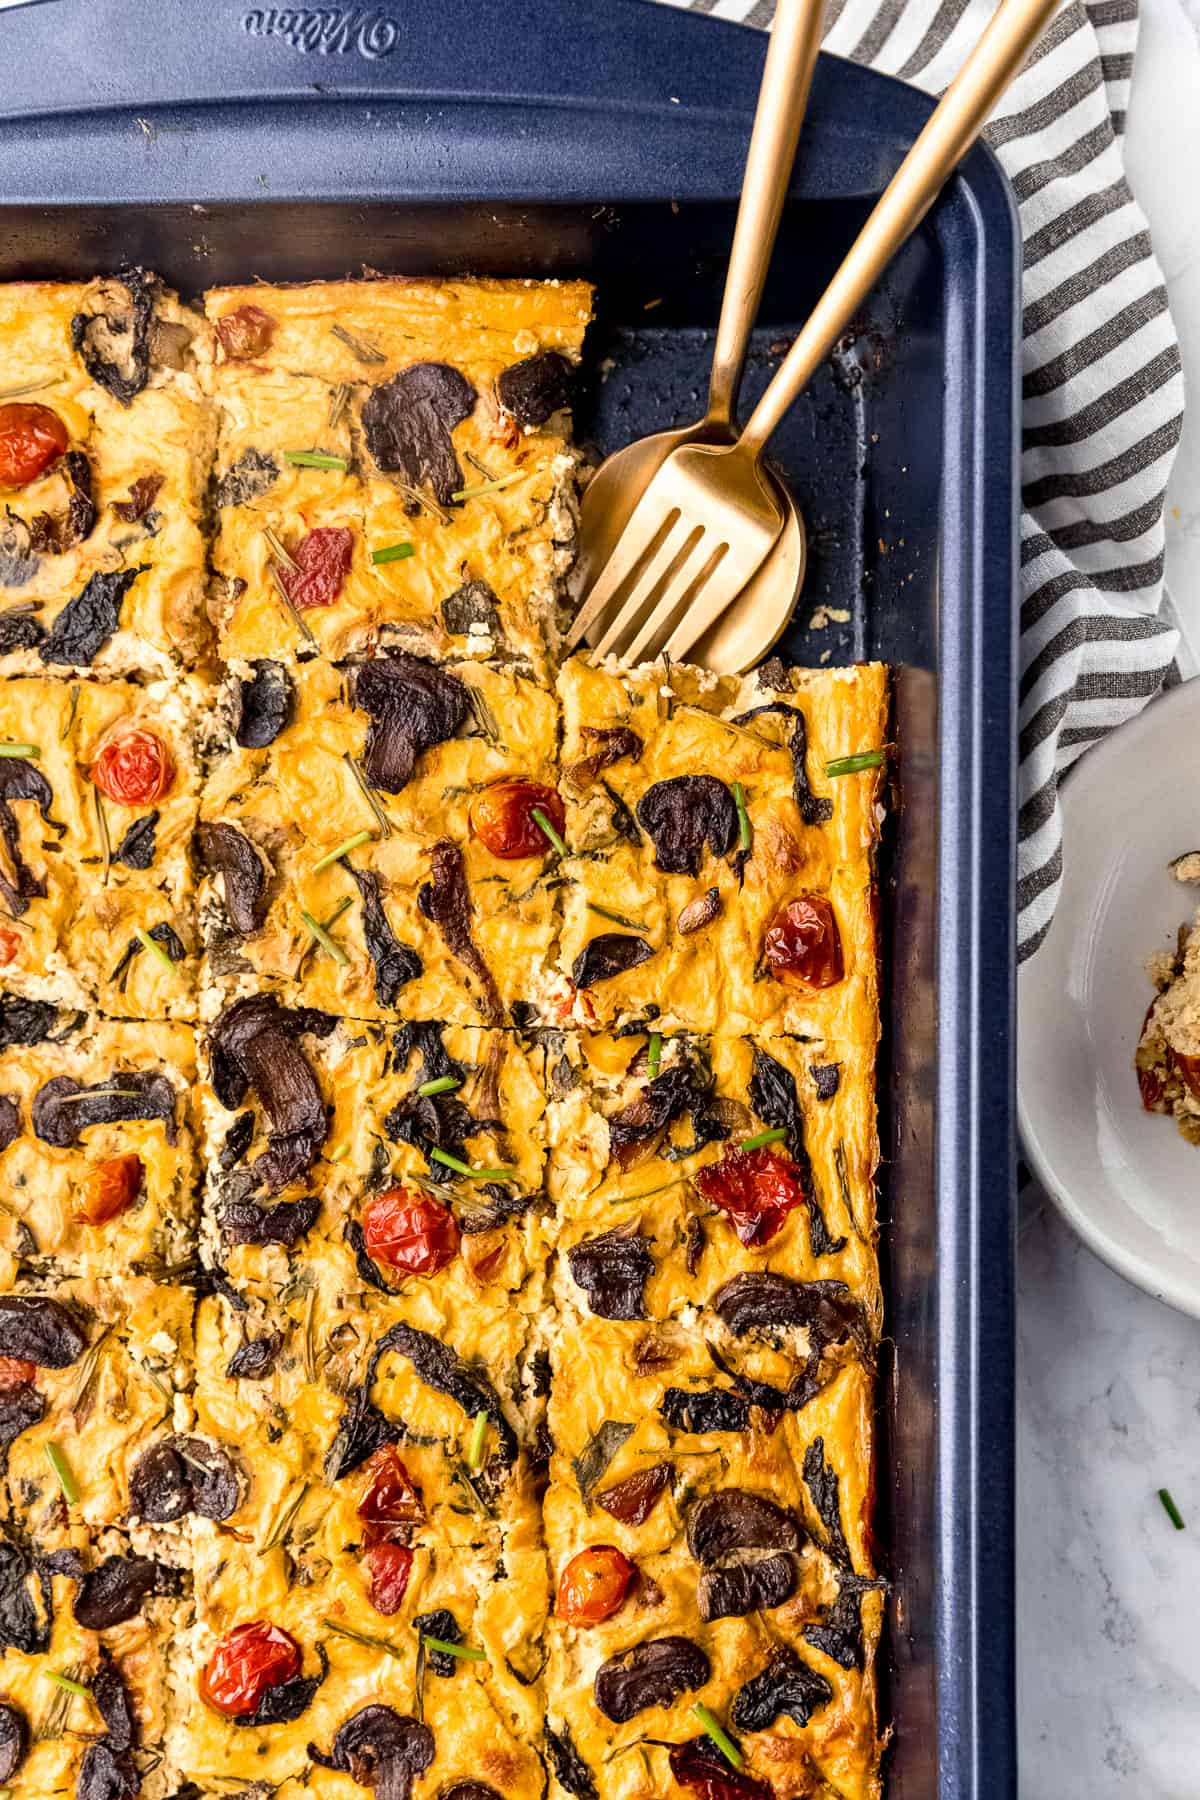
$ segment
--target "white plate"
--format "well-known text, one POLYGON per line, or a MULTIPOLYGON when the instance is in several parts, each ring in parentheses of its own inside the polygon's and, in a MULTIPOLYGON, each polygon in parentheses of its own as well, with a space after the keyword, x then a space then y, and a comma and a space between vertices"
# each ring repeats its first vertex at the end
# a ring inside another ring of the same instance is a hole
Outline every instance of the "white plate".
POLYGON ((1049 1193, 1086 1242, 1114 1268, 1152 1294, 1200 1317, 1200 1149, 1184 1141, 1170 1118, 1143 1112, 1132 1062, 1144 1015, 1155 993, 1143 970, 1149 951, 1174 948, 1178 925, 1192 918, 1200 887, 1175 882, 1166 866, 1174 856, 1200 847, 1200 679, 1174 689, 1083 757, 1062 784, 1064 881, 1055 920, 1040 949, 1021 969, 1018 982, 1018 1113, 1024 1151, 1049 1193))

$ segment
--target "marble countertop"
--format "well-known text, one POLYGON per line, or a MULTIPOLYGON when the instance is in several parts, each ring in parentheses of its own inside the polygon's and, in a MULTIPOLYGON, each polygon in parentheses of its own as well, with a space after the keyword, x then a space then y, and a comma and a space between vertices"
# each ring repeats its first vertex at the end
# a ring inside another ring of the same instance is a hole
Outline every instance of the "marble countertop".
MULTIPOLYGON (((1081 1244, 1046 1203, 1024 1200, 1019 1231, 1018 1378, 1018 1697, 1022 1800, 1196 1800, 1200 1786, 1200 1323, 1173 1312, 1112 1273, 1081 1244), (1156 1495, 1169 1487, 1188 1528, 1175 1531, 1156 1495)), ((1128 116, 1127 165, 1134 190, 1149 217, 1181 341, 1191 406, 1168 500, 1166 580, 1185 645, 1180 659, 1187 673, 1200 672, 1200 207, 1200 0, 1142 0, 1141 38, 1128 116)))

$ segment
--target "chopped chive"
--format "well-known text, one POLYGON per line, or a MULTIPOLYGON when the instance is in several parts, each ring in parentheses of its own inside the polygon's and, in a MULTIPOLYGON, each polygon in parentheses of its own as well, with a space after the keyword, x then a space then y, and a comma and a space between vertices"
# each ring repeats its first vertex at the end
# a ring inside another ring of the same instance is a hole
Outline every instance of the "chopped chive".
POLYGON ((627 929, 643 933, 648 933, 650 928, 644 924, 626 915, 589 900, 585 902, 587 909, 627 929))
POLYGON ((76 1504, 80 1498, 80 1489, 61 1448, 55 1441, 51 1440, 45 1443, 44 1450, 46 1458, 58 1480, 64 1498, 69 1506, 76 1504))
POLYGON ((787 1129, 781 1127, 762 1131, 743 1140, 739 1146, 742 1151, 751 1151, 781 1141, 787 1137, 787 1129))
POLYGON ((328 1160, 333 1163, 339 1163, 347 1158, 350 1152, 351 1145, 347 1142, 339 1145, 329 1154, 328 1160))
POLYGON ((499 478, 452 492, 451 499, 456 502, 462 502, 492 492, 502 490, 534 473, 534 469, 521 469, 499 478))
POLYGON ((350 349, 358 361, 365 364, 380 366, 386 364, 388 358, 366 340, 358 336, 336 322, 330 328, 331 334, 350 349))
POLYGON ((320 859, 313 867, 312 873, 316 874, 338 861, 351 851, 372 840, 375 834, 371 831, 364 829, 344 841, 320 859))
POLYGON ((402 1651, 387 1640, 343 1626, 327 1616, 322 1616, 321 1622, 330 1631, 362 1646, 382 1651, 398 1660, 402 1659, 402 1651))
POLYGON ((484 1650, 467 1645, 456 1644, 422 1633, 422 1640, 428 1649, 443 1652, 461 1660, 474 1661, 487 1661, 487 1656, 484 1650))
POLYGON ((533 808, 530 815, 539 828, 548 840, 560 859, 566 859, 570 854, 567 845, 558 833, 542 809, 538 808, 533 808))
POLYGON ((66 1692, 85 1698, 91 1698, 91 1689, 67 1676, 62 1675, 56 1671, 44 1670, 41 1672, 44 1678, 66 1692))
POLYGON ((351 959, 329 934, 327 930, 307 911, 302 909, 300 915, 303 922, 315 940, 335 962, 346 967, 351 959))
POLYGON ((342 472, 346 471, 349 466, 348 461, 343 457, 314 450, 284 451, 285 460, 292 466, 342 472))
POLYGON ((11 758, 39 759, 41 754, 39 745, 30 744, 0 743, 0 757, 11 758))
POLYGON ((175 964, 162 946, 157 943, 146 930, 141 927, 135 927, 134 935, 144 950, 152 954, 170 974, 175 972, 175 964))
POLYGON ((415 554, 415 545, 408 541, 403 541, 385 546, 371 552, 371 562, 376 565, 407 559, 415 554))
POLYGON ((1168 1489, 1164 1488, 1158 1489, 1158 1496, 1164 1509, 1176 1530, 1185 1530, 1185 1523, 1168 1489))
POLYGON ((879 767, 885 762, 885 752, 880 749, 851 755, 827 761, 825 765, 825 773, 827 777, 836 777, 879 767))
POLYGON ((647 1075, 652 1079, 658 1075, 661 1063, 663 1039, 661 1032, 654 1032, 650 1034, 647 1055, 647 1075))
POLYGON ((465 1162, 449 1153, 435 1147, 429 1151, 430 1160, 438 1163, 470 1179, 484 1181, 504 1181, 512 1178, 517 1172, 511 1168, 473 1168, 465 1162))
POLYGON ((739 829, 739 848, 747 852, 751 847, 752 839, 750 822, 742 784, 736 783, 733 790, 739 829))
POLYGON ((470 1470, 476 1471, 483 1465, 483 1450, 489 1416, 484 1410, 476 1415, 467 1454, 467 1465, 470 1470))
POLYGON ((461 1080, 451 1075, 445 1075, 420 1084, 416 1090, 418 1097, 430 1097, 455 1090, 463 1085, 461 1080))
POLYGON ((710 1709, 701 1703, 696 1703, 691 1709, 706 1733, 712 1740, 733 1768, 739 1771, 744 1767, 744 1755, 726 1732, 710 1709))

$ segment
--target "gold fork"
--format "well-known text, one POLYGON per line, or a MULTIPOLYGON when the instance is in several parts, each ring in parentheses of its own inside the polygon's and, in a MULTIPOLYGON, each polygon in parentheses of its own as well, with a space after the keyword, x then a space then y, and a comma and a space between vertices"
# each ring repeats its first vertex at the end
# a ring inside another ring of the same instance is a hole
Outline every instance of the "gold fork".
POLYGON ((611 654, 625 667, 664 653, 681 661, 754 576, 781 533, 785 516, 760 459, 768 439, 858 310, 896 250, 910 236, 981 131, 992 110, 1058 6, 1060 0, 1001 0, 1001 5, 884 192, 732 448, 689 443, 673 451, 650 481, 606 563, 599 571, 567 635, 572 647, 587 637, 598 657, 611 654))

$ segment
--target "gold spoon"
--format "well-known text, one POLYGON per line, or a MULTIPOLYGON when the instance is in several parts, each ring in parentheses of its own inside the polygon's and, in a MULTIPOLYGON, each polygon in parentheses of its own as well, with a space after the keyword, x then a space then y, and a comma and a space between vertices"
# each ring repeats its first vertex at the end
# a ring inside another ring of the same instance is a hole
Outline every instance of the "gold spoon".
MULTIPOLYGON (((645 437, 608 456, 583 490, 578 552, 570 588, 576 599, 587 593, 651 479, 674 449, 686 444, 731 445, 737 437, 736 400, 750 332, 756 316, 785 199, 820 42, 825 0, 779 0, 762 75, 714 350, 707 412, 697 423, 645 437)), ((761 658, 787 626, 804 577, 806 542, 802 514, 783 485, 772 483, 785 517, 783 528, 768 557, 738 599, 691 650, 688 659, 720 673, 737 673, 761 658)))

